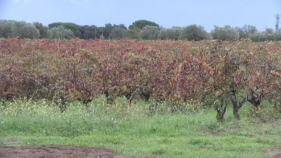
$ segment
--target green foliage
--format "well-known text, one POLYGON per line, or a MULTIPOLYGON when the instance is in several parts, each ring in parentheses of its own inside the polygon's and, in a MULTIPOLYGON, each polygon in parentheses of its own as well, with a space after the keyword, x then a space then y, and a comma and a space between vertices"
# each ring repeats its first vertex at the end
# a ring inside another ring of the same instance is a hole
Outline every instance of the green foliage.
POLYGON ((264 37, 265 36, 266 41, 274 41, 275 39, 275 35, 274 30, 270 28, 266 28, 264 32, 263 33, 264 37))
POLYGON ((12 37, 29 38, 33 39, 34 38, 39 38, 40 34, 39 30, 32 24, 27 23, 23 22, 14 22, 12 25, 11 29, 12 33, 12 37))
POLYGON ((215 26, 214 30, 211 31, 212 38, 214 39, 221 40, 233 41, 239 39, 239 34, 236 30, 236 29, 228 25, 227 25, 223 27, 221 27, 215 26))
POLYGON ((251 38, 249 37, 255 34, 259 32, 258 31, 256 27, 251 25, 245 25, 242 27, 237 27, 235 28, 239 34, 239 39, 244 39, 251 38))
POLYGON ((81 37, 81 33, 82 27, 74 23, 69 23, 55 22, 57 23, 52 23, 48 25, 48 28, 51 30, 53 28, 61 26, 64 28, 72 31, 75 37, 79 37, 79 38, 81 37))
POLYGON ((74 35, 72 31, 63 27, 64 26, 57 26, 59 27, 55 27, 49 30, 48 30, 47 34, 47 38, 52 39, 69 39, 74 38, 74 35))
POLYGON ((180 39, 184 40, 195 41, 205 40, 209 39, 209 34, 204 29, 202 26, 197 25, 193 24, 195 25, 186 26, 188 27, 183 28, 180 35, 180 39))
MULTIPOLYGON (((96 146, 108 148, 114 150, 118 155, 122 155, 136 157, 155 157, 156 153, 158 157, 238 157, 269 157, 268 150, 277 147, 281 142, 279 138, 281 133, 280 126, 280 115, 274 119, 268 118, 267 122, 261 122, 261 118, 248 116, 252 119, 247 119, 248 114, 246 108, 242 114, 244 119, 240 121, 233 120, 229 111, 226 115, 228 121, 224 123, 217 123, 214 118, 215 112, 211 109, 194 112, 172 113, 163 109, 151 117, 148 114, 148 105, 138 101, 133 107, 128 108, 121 98, 117 103, 110 106, 106 105, 104 97, 99 97, 92 102, 88 108, 83 107, 79 102, 68 103, 68 111, 62 114, 58 112, 58 107, 52 105, 48 102, 43 100, 36 102, 29 100, 17 100, 8 104, 6 107, 0 106, 1 110, 0 116, 1 120, 0 125, 0 145, 5 146, 9 145, 18 146, 64 145, 71 146, 96 146), (9 142, 7 138, 15 140, 9 142)), ((264 109, 261 113, 268 110, 264 109)))
POLYGON ((99 27, 100 35, 102 35, 104 39, 111 39, 112 37, 112 31, 114 27, 112 24, 108 23, 103 27, 99 27))
POLYGON ((281 29, 280 29, 276 32, 275 33, 275 41, 281 41, 281 29))
POLYGON ((158 39, 159 33, 160 32, 157 26, 150 26, 146 25, 148 26, 143 27, 139 34, 139 38, 145 40, 154 40, 158 39))
POLYGON ((113 26, 114 28, 118 27, 116 28, 121 28, 127 30, 127 28, 124 24, 120 24, 118 25, 114 24, 113 26))
POLYGON ((25 22, 22 22, 10 20, 0 20, 0 37, 6 38, 10 37, 31 38, 38 38, 38 30, 39 32, 39 38, 47 38, 47 32, 53 28, 61 26, 72 31, 74 36, 83 39, 93 39, 97 38, 104 39, 121 39, 126 38, 133 39, 159 39, 164 40, 168 39, 175 40, 183 40, 196 41, 213 39, 216 40, 221 40, 232 41, 246 39, 248 38, 255 42, 266 41, 281 41, 281 30, 274 30, 270 28, 267 28, 263 31, 258 31, 256 27, 251 25, 245 25, 242 27, 232 27, 228 25, 221 27, 215 26, 211 33, 206 32, 202 26, 195 24, 181 28, 179 27, 166 28, 162 28, 156 23, 151 21, 145 20, 138 20, 134 22, 129 26, 129 30, 127 30, 127 27, 123 24, 116 25, 116 24, 107 23, 103 26, 98 27, 94 25, 89 26, 87 25, 81 26, 74 23, 55 22, 48 25, 48 28, 39 22, 34 22, 33 24, 29 24, 25 22), (154 26, 158 28, 159 32, 155 30, 151 36, 152 37, 148 37, 147 33, 140 34, 141 30, 147 26, 154 26), (156 38, 156 34, 159 36, 156 38), (12 30, 12 25, 13 27, 13 33, 12 30), (33 25, 36 27, 34 29, 33 25))
POLYGON ((249 38, 253 41, 256 42, 267 41, 271 41, 280 40, 280 34, 278 32, 274 32, 274 30, 269 28, 266 29, 262 32, 257 32, 253 34, 251 34, 249 38))
POLYGON ((140 37, 138 36, 141 30, 139 28, 135 27, 134 28, 127 30, 126 34, 126 38, 133 39, 137 39, 140 37))
POLYGON ((0 37, 6 38, 11 37, 12 37, 12 29, 11 31, 12 26, 16 21, 9 20, 11 21, 5 20, 0 20, 0 37))
POLYGON ((40 34, 40 38, 46 38, 48 29, 49 28, 43 25, 43 24, 38 22, 34 22, 33 25, 39 30, 40 34))
POLYGON ((156 26, 159 30, 159 25, 154 22, 146 20, 138 20, 134 22, 133 21, 132 25, 129 26, 129 29, 132 29, 136 27, 140 29, 142 29, 146 26, 156 26))
POLYGON ((121 39, 125 38, 127 30, 123 28, 118 27, 114 27, 116 28, 113 28, 112 33, 112 39, 121 39))
POLYGON ((109 23, 106 23, 104 27, 100 27, 98 28, 99 32, 99 34, 103 36, 103 39, 119 39, 124 38, 125 34, 125 32, 127 29, 124 24, 116 25, 115 24, 113 25, 109 23))
POLYGON ((179 27, 175 27, 166 29, 164 28, 160 29, 159 35, 159 39, 164 40, 168 39, 173 40, 178 40, 180 36, 181 30, 183 30, 179 27))
POLYGON ((274 30, 270 28, 267 28, 263 31, 258 31, 256 27, 251 25, 245 25, 241 27, 232 27, 228 25, 221 27, 215 26, 211 33, 206 32, 202 26, 195 24, 181 28, 179 27, 166 28, 162 28, 156 23, 151 21, 145 20, 138 20, 134 22, 129 26, 129 30, 127 30, 127 27, 123 24, 116 25, 116 24, 107 23, 103 26, 98 27, 94 25, 89 26, 87 25, 81 26, 74 23, 56 22, 49 24, 48 27, 39 22, 34 22, 33 25, 22 21, 4 20, 0 20, 0 37, 6 38, 10 37, 31 38, 38 38, 38 30, 39 32, 39 38, 47 38, 47 32, 53 28, 61 26, 72 31, 74 36, 83 39, 93 39, 97 38, 104 39, 121 39, 125 38, 134 39, 151 39, 155 40, 156 34, 159 34, 157 39, 166 40, 166 39, 177 40, 179 39, 192 41, 209 40, 209 39, 231 41, 246 39, 248 38, 255 42, 268 41, 281 41, 281 30, 274 30), (142 36, 140 32, 145 26, 155 26, 160 30, 152 33, 154 34, 149 37, 145 32, 142 36))
POLYGON ((86 26, 82 26, 81 34, 81 38, 86 39, 90 39, 99 38, 98 30, 97 26, 93 25, 92 26, 84 25, 86 26))

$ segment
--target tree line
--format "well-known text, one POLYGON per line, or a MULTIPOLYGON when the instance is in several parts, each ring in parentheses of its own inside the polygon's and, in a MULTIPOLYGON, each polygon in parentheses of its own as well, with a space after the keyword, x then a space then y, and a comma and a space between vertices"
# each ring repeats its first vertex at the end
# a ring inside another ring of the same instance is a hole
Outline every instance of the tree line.
POLYGON ((108 23, 104 26, 86 25, 81 26, 74 23, 66 23, 58 22, 52 23, 45 27, 41 22, 28 23, 23 21, 5 20, 0 20, 0 38, 7 38, 11 37, 28 38, 34 39, 35 38, 62 39, 70 39, 74 38, 87 39, 122 39, 126 38, 130 39, 153 40, 163 40, 167 39, 174 40, 187 40, 191 41, 210 40, 225 40, 232 41, 249 38, 250 39, 257 42, 262 41, 281 41, 281 30, 275 30, 267 27, 264 31, 259 31, 255 26, 249 25, 245 25, 242 27, 234 27, 227 25, 222 27, 214 26, 214 29, 209 32, 206 31, 203 26, 197 25, 195 24, 184 27, 180 27, 164 28, 155 22, 144 20, 138 20, 132 23, 128 28, 123 24, 116 25, 108 23))

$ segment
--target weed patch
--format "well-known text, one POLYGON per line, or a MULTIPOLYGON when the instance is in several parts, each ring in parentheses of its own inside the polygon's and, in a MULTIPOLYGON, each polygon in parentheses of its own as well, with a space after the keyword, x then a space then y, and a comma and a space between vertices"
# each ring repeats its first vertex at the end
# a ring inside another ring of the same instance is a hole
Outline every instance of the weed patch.
POLYGON ((195 112, 189 111, 172 113, 163 107, 161 113, 156 113, 152 116, 148 115, 148 111, 149 105, 144 102, 135 102, 131 108, 122 99, 115 104, 109 105, 105 104, 105 98, 101 97, 89 104, 88 108, 84 107, 80 102, 67 103, 67 109, 64 113, 60 113, 59 108, 45 101, 19 100, 9 103, 2 110, 0 114, 0 146, 29 146, 52 145, 103 147, 111 149, 120 155, 126 155, 136 157, 140 156, 157 157, 238 157, 262 157, 278 155, 273 149, 281 145, 280 135, 281 131, 280 126, 280 118, 276 115, 270 119, 267 115, 266 122, 260 122, 260 116, 256 117, 248 117, 247 108, 241 110, 242 119, 238 121, 232 118, 231 109, 226 112, 226 120, 219 124, 214 117, 217 112, 211 108, 209 109, 198 110, 195 112))

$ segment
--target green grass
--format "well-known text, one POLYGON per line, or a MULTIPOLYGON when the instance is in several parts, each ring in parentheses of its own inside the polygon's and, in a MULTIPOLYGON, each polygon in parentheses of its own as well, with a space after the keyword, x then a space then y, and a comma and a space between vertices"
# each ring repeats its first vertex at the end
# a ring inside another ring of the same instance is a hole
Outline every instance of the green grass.
POLYGON ((50 145, 97 146, 112 149, 119 155, 137 156, 141 157, 146 156, 175 157, 267 157, 267 150, 281 146, 281 115, 274 112, 272 107, 268 104, 258 114, 252 111, 252 107, 248 104, 243 107, 240 112, 242 120, 238 121, 232 118, 232 109, 228 108, 224 123, 218 123, 216 120, 216 114, 214 109, 200 110, 195 112, 189 111, 171 113, 166 105, 160 105, 156 114, 152 116, 147 115, 149 103, 139 102, 129 107, 124 98, 119 99, 115 105, 106 105, 102 96, 91 103, 88 109, 84 107, 78 102, 70 103, 66 112, 61 114, 59 108, 43 100, 36 102, 29 100, 20 100, 1 106, 0 119, 0 146, 27 146, 50 145))

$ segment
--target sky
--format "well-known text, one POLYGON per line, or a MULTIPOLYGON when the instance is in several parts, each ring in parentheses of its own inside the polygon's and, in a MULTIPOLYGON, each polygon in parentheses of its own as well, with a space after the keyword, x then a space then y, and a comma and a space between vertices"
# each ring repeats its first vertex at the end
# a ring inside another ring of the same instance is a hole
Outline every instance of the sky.
POLYGON ((190 25, 195 24, 203 26, 207 31, 211 31, 215 25, 221 27, 228 25, 235 27, 241 27, 245 25, 251 25, 256 26, 261 32, 266 28, 275 28, 276 20, 275 14, 281 14, 281 0, 0 0, 0 20, 10 20, 25 21, 30 23, 35 22, 40 22, 47 26, 51 23, 56 22, 72 22, 81 25, 90 25, 103 26, 107 23, 116 24, 123 24, 127 27, 137 20, 147 20, 152 21, 165 28, 170 28, 174 26, 184 27, 190 25))

